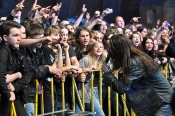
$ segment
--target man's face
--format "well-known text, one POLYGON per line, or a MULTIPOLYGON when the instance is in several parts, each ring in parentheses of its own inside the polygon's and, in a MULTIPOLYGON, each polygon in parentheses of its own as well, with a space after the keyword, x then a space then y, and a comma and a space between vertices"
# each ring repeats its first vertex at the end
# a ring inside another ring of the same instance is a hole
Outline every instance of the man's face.
POLYGON ((115 21, 116 26, 120 26, 120 27, 124 28, 125 24, 124 19, 121 17, 116 17, 116 23, 115 21))
POLYGON ((10 33, 11 34, 2 36, 4 37, 4 41, 5 41, 12 46, 16 48, 18 48, 20 43, 21 38, 20 37, 21 32, 19 28, 12 28, 11 30, 10 28, 10 33))

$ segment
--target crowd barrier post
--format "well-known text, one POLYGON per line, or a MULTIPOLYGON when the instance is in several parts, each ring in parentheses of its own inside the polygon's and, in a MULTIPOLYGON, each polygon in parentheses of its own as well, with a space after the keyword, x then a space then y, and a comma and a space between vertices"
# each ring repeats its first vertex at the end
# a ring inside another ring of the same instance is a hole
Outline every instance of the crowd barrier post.
POLYGON ((80 106, 81 111, 85 111, 82 104, 81 99, 79 95, 78 89, 76 85, 76 83, 74 77, 72 77, 72 81, 75 89, 75 92, 77 96, 78 102, 80 106))
MULTIPOLYGON (((119 116, 119 98, 118 100, 119 96, 117 92, 116 93, 116 116, 119 116)), ((114 75, 118 80, 118 70, 114 70, 113 75, 114 73, 114 75)))
MULTIPOLYGON (((72 110, 75 110, 75 88, 73 79, 72 80, 72 110)), ((74 78, 75 77, 71 77, 73 78, 74 78)))
MULTIPOLYGON (((41 104, 41 114, 44 114, 44 96, 43 92, 40 96, 41 104)), ((42 85, 42 89, 43 91, 43 87, 42 85)))
POLYGON ((111 90, 109 86, 108 87, 108 116, 111 116, 111 90))
POLYGON ((39 83, 37 79, 35 81, 36 85, 36 89, 35 102, 35 106, 34 109, 35 107, 34 111, 34 115, 37 116, 38 114, 38 89, 39 83))
POLYGON ((93 87, 94 75, 92 71, 90 80, 91 92, 91 111, 94 112, 94 92, 93 88, 95 87, 93 87))
POLYGON ((102 98, 102 70, 99 70, 99 98, 101 107, 103 107, 102 98))
POLYGON ((166 79, 168 79, 169 75, 168 71, 169 63, 167 63, 165 67, 165 75, 166 79))
POLYGON ((14 114, 12 105, 11 103, 10 115, 11 116, 13 116, 13 112, 14 114))
POLYGON ((54 112, 54 83, 53 78, 49 78, 51 79, 51 93, 52 105, 52 112, 54 112))
POLYGON ((11 105, 11 109, 10 116, 17 116, 14 104, 14 102, 12 102, 11 105))
POLYGON ((117 92, 116 94, 116 116, 119 116, 119 102, 118 97, 119 97, 117 92))
POLYGON ((85 99, 84 94, 84 82, 81 84, 82 88, 82 105, 85 110, 85 106, 84 99, 85 99))
POLYGON ((62 110, 66 109, 65 108, 65 97, 64 86, 64 82, 61 82, 62 92, 62 110))
POLYGON ((136 116, 136 115, 132 108, 131 109, 131 116, 136 116))

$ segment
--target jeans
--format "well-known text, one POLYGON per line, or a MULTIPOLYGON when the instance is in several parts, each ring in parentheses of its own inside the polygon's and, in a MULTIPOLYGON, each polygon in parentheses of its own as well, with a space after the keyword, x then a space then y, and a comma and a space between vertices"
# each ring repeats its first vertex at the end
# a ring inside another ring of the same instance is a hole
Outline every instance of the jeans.
MULTIPOLYGON (((98 89, 96 86, 94 89, 94 111, 96 112, 96 116, 105 116, 105 115, 99 102, 99 94, 98 89)), ((85 108, 87 111, 91 111, 91 103, 85 103, 85 108)))
POLYGON ((160 109, 159 109, 155 115, 156 116, 171 116, 172 110, 171 109, 171 105, 168 103, 164 103, 160 109))
POLYGON ((28 116, 34 116, 34 103, 26 103, 26 111, 28 116))
POLYGON ((62 110, 61 107, 62 109, 62 102, 61 101, 57 101, 55 104, 55 111, 62 110))

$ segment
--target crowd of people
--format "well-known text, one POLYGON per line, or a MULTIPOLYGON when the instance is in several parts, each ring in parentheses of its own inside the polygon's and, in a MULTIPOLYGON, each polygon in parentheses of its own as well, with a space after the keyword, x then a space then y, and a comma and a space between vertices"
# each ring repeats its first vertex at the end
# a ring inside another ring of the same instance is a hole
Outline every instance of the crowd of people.
MULTIPOLYGON (((6 20, 1 20, 0 25, 0 37, 1 41, 0 46, 0 93, 1 95, 0 112, 2 116, 8 116, 10 111, 10 106, 13 100, 16 110, 17 116, 34 116, 34 107, 36 91, 36 78, 39 82, 39 94, 44 94, 44 113, 52 112, 51 80, 53 79, 54 83, 54 111, 61 110, 62 108, 62 100, 61 83, 64 82, 65 90, 65 102, 66 108, 71 109, 71 89, 72 83, 71 81, 73 77, 76 82, 80 96, 82 99, 80 83, 84 83, 85 107, 85 111, 91 111, 91 94, 90 75, 93 70, 103 70, 103 104, 107 104, 107 86, 111 86, 111 92, 112 108, 111 106, 112 115, 116 115, 116 98, 115 93, 123 94, 126 93, 128 105, 132 108, 138 116, 149 116, 153 115, 160 116, 171 116, 171 102, 174 91, 171 84, 165 77, 165 73, 160 71, 160 67, 165 68, 166 64, 173 63, 175 56, 175 33, 173 24, 166 21, 161 22, 158 19, 156 24, 152 28, 148 28, 139 22, 140 17, 136 17, 132 18, 129 24, 125 24, 124 19, 120 16, 116 16, 113 22, 109 23, 103 19, 111 13, 109 8, 107 8, 101 13, 97 10, 91 18, 85 5, 82 6, 82 12, 76 21, 72 24, 67 20, 59 21, 59 14, 61 9, 62 3, 54 5, 56 6, 43 8, 37 4, 37 0, 34 3, 26 18, 23 21, 21 18, 24 0, 18 3, 6 20), (84 16, 86 20, 85 24, 79 25, 84 16), (118 79, 114 76, 114 70, 118 70, 118 79)), ((106 105, 102 108, 99 101, 99 95, 98 86, 99 88, 98 74, 94 72, 94 88, 92 89, 94 93, 94 110, 97 116, 103 116, 108 115, 106 105)), ((119 114, 122 115, 122 103, 119 102, 119 114)), ((80 105, 77 101, 76 106, 76 110, 80 110, 80 105)), ((42 111, 38 108, 40 113, 42 111)))

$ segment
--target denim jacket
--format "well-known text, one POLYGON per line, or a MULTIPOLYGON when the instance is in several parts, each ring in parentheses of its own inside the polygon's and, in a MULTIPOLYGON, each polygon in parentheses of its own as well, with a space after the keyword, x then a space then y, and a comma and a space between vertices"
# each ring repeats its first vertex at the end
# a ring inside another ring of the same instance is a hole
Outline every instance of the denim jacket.
MULTIPOLYGON (((129 77, 128 76, 129 83, 127 83, 123 80, 125 79, 120 79, 120 80, 115 77, 113 73, 107 73, 103 75, 103 83, 111 87, 111 89, 119 93, 119 94, 123 94, 126 93, 128 98, 131 99, 137 99, 137 97, 138 96, 132 96, 133 92, 137 92, 138 91, 133 91, 134 89, 132 88, 136 88, 139 92, 139 88, 141 90, 143 89, 138 87, 141 85, 146 87, 145 85, 149 86, 158 94, 156 95, 162 99, 161 102, 163 101, 164 102, 170 103, 173 92, 174 92, 171 86, 160 70, 155 71, 151 76, 145 78, 146 75, 144 67, 142 63, 138 61, 134 60, 131 60, 131 68, 130 66, 131 73, 129 77), (136 98, 131 98, 134 97, 136 98), (145 84, 142 84, 143 83, 145 84)), ((147 96, 140 96, 145 98, 146 99, 139 99, 137 100, 143 100, 139 102, 141 103, 145 103, 138 106, 141 108, 143 107, 144 108, 145 105, 149 108, 149 106, 152 107, 152 105, 147 103, 154 103, 154 101, 149 101, 152 99, 147 99, 146 98, 150 98, 152 96, 148 96, 151 94, 147 94, 147 96), (145 100, 149 100, 147 101, 145 100)), ((144 109, 141 110, 142 114, 146 114, 148 111, 148 109, 144 109)), ((155 110, 152 110, 153 108, 148 112, 151 114, 156 113, 155 110)), ((162 103, 160 104, 154 104, 159 108, 162 103)), ((131 104, 135 101, 130 101, 131 103, 131 104)), ((157 108, 156 111, 158 110, 157 108)), ((137 112, 136 110, 135 112, 137 112)), ((140 112, 139 110, 138 112, 140 112)))

